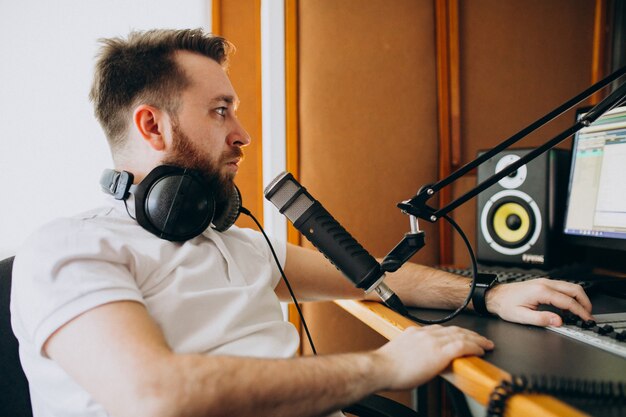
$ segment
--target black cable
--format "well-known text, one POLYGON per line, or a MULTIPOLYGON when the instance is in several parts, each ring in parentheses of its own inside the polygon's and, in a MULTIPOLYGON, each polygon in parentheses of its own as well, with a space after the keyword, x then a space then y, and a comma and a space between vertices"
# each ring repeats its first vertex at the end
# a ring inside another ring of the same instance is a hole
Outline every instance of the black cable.
POLYGON ((135 220, 137 219, 133 216, 131 214, 128 207, 127 203, 127 199, 123 199, 124 203, 127 213, 131 218, 131 219, 135 220))
MULTIPOLYGON (((478 273, 477 262, 472 248, 466 235, 457 223, 449 215, 444 215, 443 218, 450 223, 462 239, 466 246, 471 260, 473 276, 468 294, 461 306, 450 314, 443 318, 430 320, 426 319, 422 319, 412 314, 403 306, 400 308, 391 308, 395 311, 421 324, 427 325, 444 323, 454 318, 467 307, 473 296, 475 290, 476 280, 478 273)), ((252 218, 259 228, 268 244, 283 279, 293 300, 301 320, 310 345, 315 356, 317 353, 304 317, 294 293, 288 280, 279 262, 272 245, 263 228, 259 222, 249 210, 241 207, 241 212, 252 218)))
POLYGON ((504 415, 506 404, 510 397, 518 393, 543 394, 590 399, 599 403, 612 405, 623 404, 626 400, 626 383, 622 382, 585 380, 543 375, 535 376, 513 375, 510 380, 503 380, 490 394, 486 412, 486 417, 500 417, 504 415))
POLYGON ((300 307, 296 297, 286 276, 281 266, 270 240, 269 239, 260 223, 250 211, 243 207, 240 207, 240 212, 250 217, 256 224, 259 228, 265 239, 268 244, 276 264, 281 274, 282 278, 285 283, 293 301, 299 315, 308 340, 314 355, 318 355, 315 347, 303 314, 300 307))
MULTIPOLYGON (((444 215, 443 217, 458 233, 466 245, 471 260, 473 276, 468 294, 461 306, 444 318, 431 320, 423 319, 409 313, 404 315, 413 320, 421 324, 440 324, 449 321, 455 317, 463 310, 467 307, 474 294, 476 282, 476 278, 478 275, 478 271, 477 262, 472 248, 467 237, 458 224, 448 215, 444 215)), ((403 313, 397 310, 400 314, 403 313)))

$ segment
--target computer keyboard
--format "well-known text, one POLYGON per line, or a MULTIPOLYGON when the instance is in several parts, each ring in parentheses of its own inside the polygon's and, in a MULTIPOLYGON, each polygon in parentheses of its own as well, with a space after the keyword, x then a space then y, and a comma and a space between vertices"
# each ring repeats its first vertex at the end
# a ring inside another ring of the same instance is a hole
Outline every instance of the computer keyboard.
POLYGON ((584 321, 574 316, 568 315, 563 318, 564 322, 562 326, 558 327, 549 326, 548 329, 593 346, 620 356, 626 359, 626 311, 621 313, 605 314, 599 314, 594 316, 595 320, 584 321))
MULTIPOLYGON (((548 272, 534 269, 525 270, 514 268, 501 268, 478 267, 478 273, 495 274, 499 283, 507 283, 524 281, 543 277, 548 278, 556 278, 548 272)), ((471 268, 462 268, 444 267, 438 267, 438 269, 448 272, 467 277, 472 277, 473 272, 471 268)), ((580 280, 572 281, 574 280, 565 279, 571 282, 575 282, 585 286, 589 282, 580 280)), ((563 277, 559 277, 558 279, 563 279, 563 277)))
MULTIPOLYGON (((563 325, 559 327, 547 327, 550 330, 620 356, 626 359, 626 312, 594 315, 596 321, 584 321, 577 317, 567 313, 563 318, 563 325)), ((601 275, 593 275, 587 270, 576 267, 563 268, 551 271, 532 270, 524 270, 515 268, 495 267, 481 267, 477 268, 479 273, 495 274, 499 283, 507 283, 524 281, 543 277, 553 279, 559 279, 576 283, 587 289, 612 279, 601 275)), ((438 267, 438 269, 468 277, 472 277, 472 269, 466 268, 438 267)))

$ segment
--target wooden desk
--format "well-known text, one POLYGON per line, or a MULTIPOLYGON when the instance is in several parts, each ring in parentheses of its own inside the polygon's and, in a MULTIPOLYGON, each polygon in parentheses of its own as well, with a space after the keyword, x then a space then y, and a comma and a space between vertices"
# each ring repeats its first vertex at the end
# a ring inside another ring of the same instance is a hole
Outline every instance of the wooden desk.
MULTIPOLYGON (((471 328, 495 341, 496 349, 482 357, 457 358, 441 376, 481 404, 486 405, 491 391, 505 378, 510 378, 511 374, 536 375, 540 374, 555 375, 571 378, 620 381, 626 381, 626 359, 597 349, 545 329, 509 323, 495 318, 484 318, 471 313, 463 313, 448 324, 471 328)), ((513 396, 507 403, 506 417, 549 417, 601 415, 626 415, 626 410, 605 414, 598 414, 589 409, 581 411, 552 396, 523 394, 513 396)), ((398 314, 377 302, 341 300, 335 302, 340 306, 386 338, 391 339, 408 326, 420 326, 413 321, 398 314)), ((413 310, 413 314, 429 319, 441 317, 443 313, 424 310, 413 310)), ((609 311, 598 311, 594 302, 594 313, 598 314, 609 311)))

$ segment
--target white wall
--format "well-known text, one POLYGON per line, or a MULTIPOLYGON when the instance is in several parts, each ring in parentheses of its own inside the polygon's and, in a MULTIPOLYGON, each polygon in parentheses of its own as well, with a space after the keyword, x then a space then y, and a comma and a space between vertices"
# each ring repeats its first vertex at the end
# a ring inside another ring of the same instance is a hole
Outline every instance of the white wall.
POLYGON ((97 38, 126 35, 133 29, 201 27, 210 28, 210 0, 0 0, 0 259, 13 254, 18 246, 35 228, 52 219, 88 209, 99 203, 103 195, 98 184, 100 173, 112 164, 105 138, 94 116, 88 97, 95 54, 98 49, 97 38))
MULTIPOLYGON (((261 50, 262 72, 262 92, 273 92, 269 94, 262 94, 262 127, 263 147, 262 151, 263 171, 263 187, 267 186, 277 175, 286 170, 286 125, 285 80, 285 47, 284 0, 261 0, 261 50)), ((282 240, 287 240, 287 220, 276 208, 272 203, 264 198, 264 227, 267 233, 282 240)))

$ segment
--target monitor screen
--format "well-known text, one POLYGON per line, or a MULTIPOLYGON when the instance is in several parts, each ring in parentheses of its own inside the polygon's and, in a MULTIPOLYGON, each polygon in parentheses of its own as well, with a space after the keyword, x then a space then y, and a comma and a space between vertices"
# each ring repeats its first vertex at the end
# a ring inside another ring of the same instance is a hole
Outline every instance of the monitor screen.
MULTIPOLYGON (((605 248, 626 250, 626 106, 616 108, 606 113, 589 126, 576 133, 573 140, 572 159, 564 225, 564 232, 574 243, 605 248)), ((582 117, 585 113, 581 111, 576 117, 582 117)))

